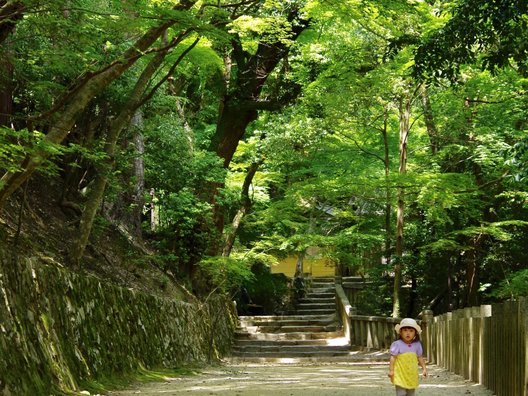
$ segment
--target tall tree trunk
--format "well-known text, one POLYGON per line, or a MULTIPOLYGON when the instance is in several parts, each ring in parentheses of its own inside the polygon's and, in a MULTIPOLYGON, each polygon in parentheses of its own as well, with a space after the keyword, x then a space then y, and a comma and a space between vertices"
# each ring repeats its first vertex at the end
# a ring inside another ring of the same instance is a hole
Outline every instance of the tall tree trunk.
POLYGON ((304 276, 304 259, 306 255, 306 249, 303 249, 298 255, 295 269, 294 278, 303 278, 304 276))
MULTIPOLYGON (((184 132, 185 132, 188 144, 189 152, 193 153, 195 149, 195 139, 193 130, 189 124, 182 101, 178 99, 175 105, 176 111, 179 116, 181 120, 184 132)), ((186 82, 186 78, 182 74, 178 79, 170 78, 168 79, 169 87, 169 92, 177 98, 181 96, 185 82, 186 82)))
POLYGON ((4 52, 4 56, 0 60, 0 127, 3 126, 9 127, 12 125, 13 109, 13 66, 9 60, 9 56, 6 56, 10 49, 5 44, 0 50, 4 52))
POLYGON ((388 185, 390 173, 390 158, 388 134, 388 118, 389 114, 387 106, 384 107, 384 122, 382 131, 382 135, 384 147, 384 170, 386 186, 385 189, 385 209, 384 207, 385 214, 384 218, 385 222, 385 243, 384 250, 385 262, 390 265, 392 258, 392 231, 391 220, 392 208, 391 199, 392 201, 391 187, 388 185))
MULTIPOLYGON (((402 267, 404 244, 404 219, 405 197, 405 190, 403 186, 400 186, 397 193, 398 197, 396 235, 396 249, 395 253, 396 257, 394 269, 394 281, 393 304, 393 308, 392 317, 399 317, 401 309, 401 295, 402 267)), ((399 111, 399 127, 400 131, 399 148, 399 174, 402 176, 406 174, 407 154, 407 144, 410 124, 411 98, 407 96, 400 98, 399 111)))
POLYGON ((429 94, 426 86, 424 84, 421 88, 421 98, 422 106, 424 113, 424 118, 427 131, 429 138, 432 156, 436 155, 439 149, 439 137, 434 118, 429 98, 429 94))
POLYGON ((263 160, 259 160, 251 164, 247 172, 243 185, 241 193, 241 204, 239 209, 233 219, 231 229, 226 235, 222 256, 229 257, 235 240, 238 229, 243 218, 249 211, 252 203, 249 194, 249 188, 256 173, 263 160))
POLYGON ((479 260, 480 244, 481 236, 473 236, 470 241, 472 249, 468 253, 465 259, 466 263, 466 281, 465 306, 474 306, 479 305, 478 288, 479 290, 479 260))
POLYGON ((159 224, 159 208, 157 204, 158 203, 158 199, 154 188, 151 188, 149 195, 150 195, 150 231, 152 232, 156 232, 158 228, 159 224))
MULTIPOLYGON (((50 130, 43 140, 48 144, 60 144, 67 136, 74 124, 78 116, 95 96, 132 66, 168 28, 176 24, 176 20, 168 20, 149 30, 138 40, 117 60, 95 73, 87 73, 84 78, 61 99, 56 107, 49 112, 54 114, 51 124, 50 130)), ((6 201, 11 194, 19 188, 51 154, 43 149, 32 154, 27 156, 21 165, 21 170, 14 172, 6 172, 0 180, 0 209, 4 206, 6 201)), ((194 4, 196 0, 183 0, 174 9, 179 10, 188 9, 194 4)))
POLYGON ((97 174, 90 188, 85 206, 81 216, 79 228, 77 237, 74 242, 70 251, 70 258, 74 266, 78 266, 83 255, 90 236, 94 220, 103 198, 108 179, 108 175, 113 166, 114 157, 117 138, 120 130, 117 128, 111 128, 107 136, 107 141, 105 145, 105 152, 109 158, 102 164, 96 164, 96 170, 97 174))
POLYGON ((453 261, 456 265, 457 259, 453 257, 449 257, 448 259, 447 276, 447 298, 448 310, 449 312, 453 311, 454 307, 453 300, 453 280, 452 276, 453 268, 453 261))
POLYGON ((414 312, 417 300, 417 279, 414 273, 411 276, 411 286, 409 300, 409 304, 407 310, 406 317, 412 317, 414 316, 414 312))
POLYGON ((144 157, 145 147, 143 135, 143 118, 140 110, 136 110, 132 119, 131 125, 134 130, 134 144, 136 152, 133 162, 134 162, 134 170, 135 182, 133 196, 133 209, 131 213, 130 224, 130 230, 137 238, 142 239, 142 233, 141 225, 142 221, 142 214, 144 203, 145 173, 143 155, 144 157))

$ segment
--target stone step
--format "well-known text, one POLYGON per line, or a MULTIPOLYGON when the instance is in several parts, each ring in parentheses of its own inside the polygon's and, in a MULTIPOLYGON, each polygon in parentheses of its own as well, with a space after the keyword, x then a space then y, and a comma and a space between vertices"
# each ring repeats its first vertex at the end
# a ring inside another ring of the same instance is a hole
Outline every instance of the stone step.
POLYGON ((284 352, 274 351, 265 352, 261 351, 253 352, 242 352, 238 353, 235 351, 233 351, 233 356, 238 357, 250 358, 254 357, 263 358, 285 358, 308 357, 323 357, 342 356, 346 356, 350 354, 349 350, 320 350, 322 349, 314 350, 308 351, 288 351, 284 352))
POLYGON ((348 346, 348 340, 341 333, 339 337, 308 339, 276 339, 272 340, 266 339, 237 339, 235 347, 243 347, 264 346, 288 347, 297 346, 348 346))
POLYGON ((300 319, 296 320, 282 320, 274 322, 260 322, 256 321, 246 322, 240 322, 238 328, 240 329, 254 330, 262 332, 262 329, 274 329, 284 327, 300 327, 315 326, 317 327, 334 325, 337 323, 335 319, 329 316, 329 319, 313 320, 300 319))
POLYGON ((308 291, 305 296, 305 298, 335 298, 335 292, 325 292, 327 291, 318 292, 308 291))
POLYGON ((304 303, 308 303, 331 304, 335 304, 336 300, 335 301, 335 297, 316 298, 309 296, 305 296, 297 300, 297 304, 304 303))
POLYGON ((319 298, 315 297, 316 298, 309 296, 304 296, 298 300, 298 303, 318 303, 335 304, 336 300, 334 296, 330 297, 319 298))
POLYGON ((331 318, 332 316, 327 314, 319 315, 321 314, 305 315, 297 315, 253 315, 239 316, 239 321, 244 322, 250 322, 254 321, 265 322, 274 322, 278 320, 301 320, 305 319, 310 320, 323 320, 331 318))
POLYGON ((275 326, 271 325, 263 326, 246 326, 240 329, 241 331, 244 330, 255 333, 278 333, 307 332, 323 332, 327 331, 330 332, 337 331, 341 327, 335 324, 321 325, 308 325, 295 325, 291 326, 287 325, 282 326, 280 325, 275 326))
POLYGON ((327 303, 331 303, 335 302, 335 296, 333 295, 329 296, 323 295, 325 296, 319 296, 307 295, 305 296, 298 301, 302 303, 305 302, 312 302, 327 303))
POLYGON ((299 315, 306 314, 335 314, 336 310, 335 306, 332 308, 326 308, 308 309, 302 308, 296 310, 296 314, 301 314, 299 315))
POLYGON ((329 290, 314 291, 312 290, 306 290, 306 292, 303 296, 303 298, 330 298, 335 297, 335 291, 329 290))
POLYGON ((304 303, 304 302, 297 304, 297 311, 300 309, 326 309, 331 308, 336 309, 335 302, 336 301, 331 301, 333 302, 323 303, 311 303, 313 302, 308 303, 304 303))
POLYGON ((245 340, 259 340, 276 341, 278 342, 286 340, 295 340, 299 341, 304 340, 325 340, 344 337, 342 329, 333 331, 313 332, 294 332, 272 333, 256 333, 248 331, 237 330, 235 333, 236 342, 241 342, 245 340))
POLYGON ((282 362, 303 359, 332 359, 341 358, 347 360, 350 354, 350 347, 347 340, 344 336, 344 331, 336 315, 335 290, 334 278, 313 280, 307 289, 305 295, 300 301, 292 315, 268 316, 239 316, 239 326, 235 334, 235 342, 233 346, 233 358, 242 361, 269 361, 278 360, 282 362))
POLYGON ((318 283, 313 283, 309 285, 308 286, 306 289, 315 290, 335 290, 335 284, 331 283, 320 283, 316 282, 318 283))
POLYGON ((333 324, 335 323, 336 319, 334 315, 323 315, 322 317, 312 318, 308 317, 295 319, 285 319, 265 320, 253 319, 247 320, 243 320, 243 319, 239 321, 239 326, 243 328, 246 327, 270 327, 293 326, 303 326, 312 325, 321 326, 333 324))
POLYGON ((335 290, 336 287, 335 284, 330 284, 332 283, 327 284, 319 283, 317 284, 307 284, 305 288, 307 290, 314 290, 318 291, 327 290, 335 290))
POLYGON ((369 365, 374 364, 379 364, 386 365, 390 356, 388 352, 366 352, 353 350, 346 354, 340 354, 337 356, 320 356, 288 357, 250 356, 235 356, 225 359, 232 364, 248 363, 257 364, 309 364, 332 363, 363 364, 368 363, 369 365))
POLYGON ((321 292, 335 292, 335 285, 312 285, 306 288, 307 293, 308 291, 320 293, 321 292))
MULTIPOLYGON (((310 309, 329 308, 336 308, 336 304, 335 300, 330 302, 300 302, 296 305, 296 309, 310 309)), ((322 314, 316 313, 311 314, 314 315, 320 315, 322 314)), ((303 315, 301 314, 296 314, 299 315, 303 315)))
MULTIPOLYGON (((326 302, 322 303, 316 302, 302 302, 297 304, 296 307, 296 313, 300 310, 306 310, 327 309, 332 309, 336 312, 336 304, 333 300, 332 302, 326 302)), ((312 316, 312 312, 308 313, 312 316)), ((305 315, 303 314, 297 314, 300 315, 305 315)), ((316 315, 315 312, 313 315, 316 315)), ((325 314, 328 315, 330 314, 325 314)))
POLYGON ((286 345, 260 345, 256 344, 254 345, 249 345, 245 346, 237 345, 233 350, 233 355, 252 354, 260 353, 263 355, 270 355, 268 354, 298 356, 304 354, 320 354, 349 353, 349 345, 332 345, 328 346, 312 345, 294 345, 290 346, 286 345))
POLYGON ((317 278, 312 278, 311 283, 314 284, 330 284, 335 285, 335 278, 333 277, 321 277, 317 278))

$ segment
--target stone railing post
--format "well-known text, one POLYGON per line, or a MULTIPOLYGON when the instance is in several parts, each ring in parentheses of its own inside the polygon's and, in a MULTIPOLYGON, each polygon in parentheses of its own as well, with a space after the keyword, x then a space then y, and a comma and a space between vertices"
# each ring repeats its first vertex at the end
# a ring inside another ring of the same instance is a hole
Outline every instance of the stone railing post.
POLYGON ((343 326, 344 334, 350 346, 352 346, 351 340, 352 336, 351 316, 353 315, 353 309, 341 285, 336 283, 336 287, 335 291, 336 293, 336 297, 337 311, 343 326))

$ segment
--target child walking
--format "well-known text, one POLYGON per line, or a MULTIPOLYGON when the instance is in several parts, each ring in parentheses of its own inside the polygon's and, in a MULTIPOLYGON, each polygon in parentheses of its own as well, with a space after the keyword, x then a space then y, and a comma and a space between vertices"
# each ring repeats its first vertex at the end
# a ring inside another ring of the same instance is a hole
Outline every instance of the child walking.
POLYGON ((400 338, 392 344, 390 350, 389 375, 391 382, 396 386, 396 396, 414 396, 419 384, 419 378, 418 363, 422 368, 422 375, 427 378, 427 370, 423 354, 423 349, 419 337, 421 332, 421 328, 414 319, 406 318, 394 327, 400 338))

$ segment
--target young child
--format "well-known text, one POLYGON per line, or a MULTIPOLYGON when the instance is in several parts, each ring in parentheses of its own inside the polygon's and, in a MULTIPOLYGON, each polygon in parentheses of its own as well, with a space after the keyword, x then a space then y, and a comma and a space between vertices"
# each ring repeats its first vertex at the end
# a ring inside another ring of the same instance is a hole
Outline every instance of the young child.
POLYGON ((394 327, 400 338, 392 344, 390 350, 389 376, 396 389, 396 396, 415 396, 415 390, 419 384, 419 378, 418 363, 422 368, 422 375, 427 378, 427 370, 423 354, 423 349, 418 335, 421 333, 421 328, 414 319, 406 318, 394 327))

